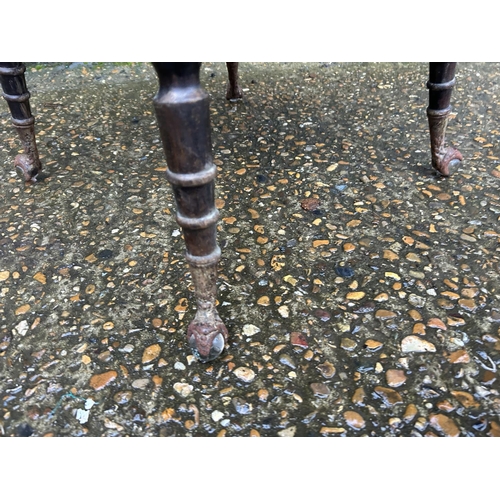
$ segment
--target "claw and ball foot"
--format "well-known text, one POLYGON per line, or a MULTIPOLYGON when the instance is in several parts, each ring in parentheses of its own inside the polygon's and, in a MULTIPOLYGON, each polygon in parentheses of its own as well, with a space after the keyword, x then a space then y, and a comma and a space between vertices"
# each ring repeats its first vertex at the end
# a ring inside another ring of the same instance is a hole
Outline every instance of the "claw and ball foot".
POLYGON ((187 336, 190 347, 197 359, 202 362, 208 362, 214 360, 221 354, 224 349, 228 339, 228 332, 217 311, 216 306, 216 283, 217 263, 220 257, 220 250, 217 248, 212 256, 209 256, 207 265, 199 264, 199 259, 194 258, 188 254, 186 256, 189 263, 194 285, 197 305, 197 311, 195 317, 188 327, 187 336))
POLYGON ((37 150, 35 138, 34 125, 22 126, 14 124, 24 148, 25 152, 16 156, 14 160, 14 164, 20 177, 26 182, 35 182, 37 176, 42 169, 37 150))
POLYGON ((210 362, 217 358, 223 351, 228 339, 228 333, 214 306, 210 306, 205 309, 198 303, 198 309, 194 320, 189 324, 187 334, 188 342, 193 353, 200 362, 210 362))
POLYGON ((450 168, 457 168, 463 160, 462 154, 456 149, 449 146, 445 147, 445 133, 449 115, 451 111, 450 106, 446 109, 442 110, 436 110, 428 109, 427 112, 429 122, 431 141, 431 145, 432 167, 446 177, 450 175, 450 168))

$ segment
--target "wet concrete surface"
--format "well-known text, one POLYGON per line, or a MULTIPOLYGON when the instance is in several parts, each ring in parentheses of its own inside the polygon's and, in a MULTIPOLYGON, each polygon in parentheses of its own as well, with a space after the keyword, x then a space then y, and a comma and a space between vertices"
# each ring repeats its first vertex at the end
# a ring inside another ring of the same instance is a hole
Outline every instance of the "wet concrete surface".
POLYGON ((30 65, 26 74, 44 171, 34 185, 24 186, 12 164, 20 146, 4 102, 0 122, 0 436, 500 436, 500 404, 498 376, 500 357, 499 249, 500 179, 498 103, 500 64, 459 64, 452 103, 455 112, 448 128, 448 142, 462 152, 465 162, 446 180, 431 170, 427 121, 427 64, 268 63, 240 65, 243 101, 225 101, 226 67, 218 62, 202 66, 202 83, 211 96, 213 159, 219 168, 216 197, 221 216, 218 234, 223 256, 219 268, 219 312, 231 336, 224 356, 210 364, 199 364, 190 353, 185 336, 195 303, 171 190, 164 176, 166 166, 151 102, 158 86, 153 68, 146 64, 69 64, 30 65))

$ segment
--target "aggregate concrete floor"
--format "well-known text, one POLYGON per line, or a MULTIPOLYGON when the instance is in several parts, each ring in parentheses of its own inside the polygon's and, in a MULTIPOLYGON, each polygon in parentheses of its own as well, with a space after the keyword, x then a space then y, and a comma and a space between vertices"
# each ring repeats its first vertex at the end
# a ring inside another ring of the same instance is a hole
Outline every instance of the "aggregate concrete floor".
POLYGON ((170 187, 164 177, 166 166, 151 102, 158 86, 153 68, 146 64, 29 64, 26 74, 44 171, 36 184, 25 186, 14 171, 13 160, 20 148, 5 102, 0 113, 0 436, 500 436, 499 364, 500 360, 499 246, 500 238, 499 64, 459 64, 453 98, 454 115, 448 128, 448 141, 462 152, 465 162, 446 180, 431 170, 427 124, 427 64, 265 63, 239 65, 245 99, 234 103, 225 101, 226 72, 222 62, 202 66, 202 83, 211 96, 213 158, 219 169, 216 198, 221 215, 218 235, 223 254, 219 278, 219 312, 230 332, 230 342, 223 356, 211 364, 198 364, 188 349, 184 333, 194 314, 194 299, 170 187))

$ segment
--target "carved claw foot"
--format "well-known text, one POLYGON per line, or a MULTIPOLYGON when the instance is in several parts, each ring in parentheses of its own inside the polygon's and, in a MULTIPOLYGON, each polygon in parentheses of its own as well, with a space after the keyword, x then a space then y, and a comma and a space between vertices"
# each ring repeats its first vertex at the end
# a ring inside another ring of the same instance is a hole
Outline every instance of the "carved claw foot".
POLYGON ((450 169, 458 166, 463 159, 462 154, 454 148, 445 146, 445 136, 448 119, 452 108, 449 106, 443 109, 436 110, 429 108, 427 110, 429 125, 431 144, 432 167, 446 177, 450 176, 450 169))
POLYGON ((218 357, 223 351, 228 338, 228 332, 213 306, 211 314, 198 310, 195 318, 188 327, 187 337, 191 349, 193 353, 199 361, 204 363, 212 361, 218 357))
POLYGON ((432 163, 433 167, 444 176, 446 177, 450 176, 450 167, 453 169, 459 166, 461 161, 463 161, 463 157, 461 153, 456 149, 451 147, 447 147, 443 152, 437 155, 433 158, 432 163))
POLYGON ((40 161, 36 143, 33 116, 24 121, 28 123, 19 123, 19 120, 13 120, 15 128, 16 128, 24 149, 24 153, 16 156, 14 162, 17 172, 25 182, 36 182, 36 177, 42 169, 42 166, 40 161))
POLYGON ((226 90, 226 99, 229 100, 238 100, 243 98, 243 93, 239 85, 237 84, 233 86, 229 83, 228 84, 226 90))
POLYGON ((36 182, 36 178, 41 169, 33 159, 27 154, 20 154, 15 157, 14 164, 17 170, 18 175, 26 182, 36 182))

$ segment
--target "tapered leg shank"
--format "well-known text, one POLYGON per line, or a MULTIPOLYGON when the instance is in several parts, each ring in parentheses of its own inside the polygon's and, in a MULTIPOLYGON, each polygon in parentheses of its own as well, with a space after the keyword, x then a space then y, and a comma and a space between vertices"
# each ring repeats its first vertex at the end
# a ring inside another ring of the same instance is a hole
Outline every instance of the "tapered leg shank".
POLYGON ((239 85, 238 78, 238 62, 226 62, 227 69, 228 73, 228 83, 226 93, 226 99, 229 100, 241 99, 243 97, 243 93, 239 85))

